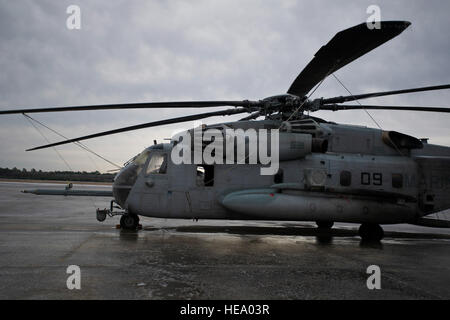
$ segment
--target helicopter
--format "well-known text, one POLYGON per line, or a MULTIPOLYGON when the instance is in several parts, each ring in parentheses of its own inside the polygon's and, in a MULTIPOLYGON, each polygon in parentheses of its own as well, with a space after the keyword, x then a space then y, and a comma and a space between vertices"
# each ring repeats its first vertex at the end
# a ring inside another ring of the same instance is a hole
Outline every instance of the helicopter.
POLYGON ((321 229, 330 229, 335 222, 360 223, 359 234, 363 240, 381 240, 385 233, 380 225, 405 223, 425 225, 423 217, 450 208, 450 147, 431 144, 427 141, 399 132, 332 122, 309 115, 318 110, 386 110, 435 112, 450 113, 450 108, 438 107, 362 105, 359 100, 375 97, 448 89, 450 84, 326 98, 310 99, 311 94, 325 79, 336 71, 403 32, 411 23, 406 21, 382 21, 379 28, 370 28, 363 23, 339 32, 325 45, 321 47, 284 94, 268 97, 261 100, 156 102, 3 110, 0 114, 82 111, 88 110, 229 107, 226 109, 155 121, 64 140, 26 150, 37 150, 129 131, 220 116, 249 114, 237 121, 200 126, 183 132, 180 140, 177 136, 166 143, 156 142, 124 164, 113 180, 112 199, 110 209, 97 209, 97 220, 103 221, 109 216, 121 215, 120 224, 123 229, 136 229, 139 223, 139 216, 181 219, 197 219, 314 221, 321 229), (221 160, 225 154, 234 156, 232 160, 210 162, 200 157, 200 161, 186 161, 181 163, 174 161, 174 151, 182 146, 183 158, 190 160, 196 157, 189 151, 210 151, 210 155, 221 160), (277 169, 270 174, 260 174, 267 165, 262 160, 260 148, 277 157, 277 169), (234 147, 227 148, 227 143, 240 140, 241 152, 234 147), (269 140, 262 132, 277 132, 269 140), (215 136, 204 139, 209 130, 214 130, 215 136), (251 139, 250 130, 256 130, 256 140, 251 139), (251 162, 251 148, 258 154, 251 162), (357 105, 344 104, 356 100, 357 105), (206 142, 215 143, 215 148, 206 142))

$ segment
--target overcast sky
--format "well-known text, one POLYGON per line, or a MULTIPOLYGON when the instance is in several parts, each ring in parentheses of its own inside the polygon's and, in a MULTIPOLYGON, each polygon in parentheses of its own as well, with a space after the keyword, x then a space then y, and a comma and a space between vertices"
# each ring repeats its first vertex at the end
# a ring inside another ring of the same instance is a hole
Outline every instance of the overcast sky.
MULTIPOLYGON (((0 109, 28 107, 63 106, 132 102, 184 100, 258 99, 286 92, 291 83, 317 50, 341 30, 366 21, 368 5, 375 4, 380 7, 382 20, 408 20, 413 24, 399 36, 335 73, 353 94, 450 83, 449 1, 298 1, 292 0, 278 1, 130 1, 0 0, 0 109), (76 3, 81 9, 81 30, 69 30, 66 26, 66 7, 76 3)), ((196 109, 181 110, 153 110, 97 111, 30 115, 66 136, 74 137, 124 126, 195 113, 196 109)), ((28 153, 23 150, 47 143, 22 115, 0 116, 0 167, 36 168, 45 170, 68 169, 52 148, 28 153)), ((388 111, 370 111, 383 129, 400 131, 418 137, 429 137, 431 143, 450 145, 449 114, 388 111)), ((86 145, 111 160, 121 164, 152 143, 170 137, 175 130, 191 127, 192 123, 159 127, 85 141, 86 145)), ((450 90, 437 92, 421 93, 364 100, 369 104, 439 106, 450 107, 450 90)), ((102 171, 113 169, 110 165, 73 145, 57 147, 73 170, 102 171)), ((361 111, 318 112, 314 115, 337 122, 376 126, 366 113, 361 111)), ((333 77, 328 77, 312 98, 348 95, 333 77)), ((40 129, 51 142, 61 139, 45 129, 40 129)), ((218 117, 204 121, 208 123, 221 122, 226 118, 218 117)), ((226 120, 240 119, 236 115, 226 120)))

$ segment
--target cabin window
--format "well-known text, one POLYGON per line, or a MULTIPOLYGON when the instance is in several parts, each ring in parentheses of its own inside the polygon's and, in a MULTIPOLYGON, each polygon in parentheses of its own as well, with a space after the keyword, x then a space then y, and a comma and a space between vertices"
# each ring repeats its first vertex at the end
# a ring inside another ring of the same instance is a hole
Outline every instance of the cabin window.
POLYGON ((155 153, 153 154, 152 154, 147 167, 146 171, 146 175, 153 174, 165 174, 167 170, 167 155, 165 154, 159 153, 155 153))
POLYGON ((392 187, 395 188, 402 188, 403 186, 403 176, 404 175, 395 173, 393 174, 392 175, 392 187))
POLYGON ((342 171, 340 174, 340 185, 343 186, 350 186, 351 184, 351 172, 349 171, 342 171))
POLYGON ((197 186, 201 186, 210 187, 214 185, 214 166, 212 165, 198 165, 196 169, 196 184, 197 186))
POLYGON ((274 183, 277 184, 283 183, 283 170, 281 169, 279 169, 277 173, 274 176, 274 183))

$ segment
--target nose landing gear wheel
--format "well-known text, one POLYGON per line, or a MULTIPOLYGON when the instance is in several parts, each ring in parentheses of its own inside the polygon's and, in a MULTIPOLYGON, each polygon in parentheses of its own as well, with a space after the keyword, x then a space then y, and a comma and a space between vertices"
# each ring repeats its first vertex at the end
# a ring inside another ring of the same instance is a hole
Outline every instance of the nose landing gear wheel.
POLYGON ((127 230, 136 230, 138 226, 139 222, 139 218, 137 215, 133 214, 125 214, 121 216, 120 223, 121 228, 127 230))
POLYGON ((362 223, 359 229, 359 234, 363 241, 380 241, 384 236, 384 232, 380 225, 371 223, 362 223))

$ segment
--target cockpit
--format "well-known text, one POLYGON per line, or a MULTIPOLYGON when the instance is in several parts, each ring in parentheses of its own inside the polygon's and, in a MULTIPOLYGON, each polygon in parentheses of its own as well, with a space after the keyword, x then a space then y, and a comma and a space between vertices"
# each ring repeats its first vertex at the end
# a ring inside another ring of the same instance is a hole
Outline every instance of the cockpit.
POLYGON ((130 192, 142 171, 145 167, 145 175, 154 174, 164 174, 167 170, 167 154, 161 151, 164 149, 162 144, 154 145, 146 149, 125 163, 124 166, 116 176, 115 175, 113 186, 113 194, 117 203, 123 208, 130 192))

